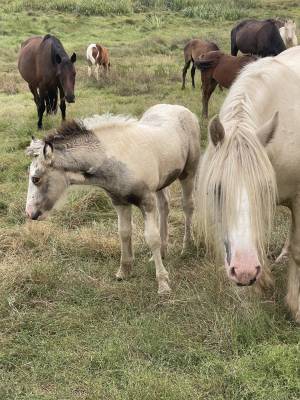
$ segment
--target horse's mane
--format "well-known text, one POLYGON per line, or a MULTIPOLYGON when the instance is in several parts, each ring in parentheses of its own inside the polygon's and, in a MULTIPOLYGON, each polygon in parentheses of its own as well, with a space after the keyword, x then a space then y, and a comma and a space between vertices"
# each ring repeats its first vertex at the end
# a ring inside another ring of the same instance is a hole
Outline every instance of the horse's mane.
POLYGON ((81 137, 85 137, 87 138, 95 135, 84 125, 83 121, 79 120, 71 120, 64 123, 60 127, 53 131, 51 131, 45 136, 44 141, 45 142, 53 145, 67 142, 71 142, 81 137))
POLYGON ((212 143, 209 144, 202 161, 196 187, 198 199, 196 218, 196 229, 200 238, 204 235, 207 245, 214 245, 218 253, 224 248, 219 239, 224 239, 227 232, 231 230, 235 225, 238 217, 236 207, 237 200, 242 194, 242 189, 245 188, 248 194, 250 210, 250 220, 253 239, 257 246, 259 256, 262 264, 265 260, 266 255, 265 246, 269 239, 277 195, 277 188, 274 170, 265 150, 259 141, 255 133, 257 128, 257 114, 260 110, 255 108, 255 91, 260 84, 260 90, 264 90, 262 83, 264 76, 254 84, 262 70, 263 65, 273 61, 265 58, 259 65, 251 64, 241 74, 232 87, 221 109, 220 118, 225 130, 224 140, 215 147, 212 143))
POLYGON ((89 117, 82 120, 82 122, 87 129, 108 129, 128 127, 128 126, 137 124, 138 120, 128 115, 113 115, 109 113, 102 115, 94 115, 93 117, 89 117))
POLYGON ((46 34, 43 39, 42 43, 45 43, 46 41, 50 41, 52 46, 51 47, 51 58, 54 65, 56 63, 55 58, 57 53, 61 58, 69 58, 60 40, 54 36, 49 34, 46 34))

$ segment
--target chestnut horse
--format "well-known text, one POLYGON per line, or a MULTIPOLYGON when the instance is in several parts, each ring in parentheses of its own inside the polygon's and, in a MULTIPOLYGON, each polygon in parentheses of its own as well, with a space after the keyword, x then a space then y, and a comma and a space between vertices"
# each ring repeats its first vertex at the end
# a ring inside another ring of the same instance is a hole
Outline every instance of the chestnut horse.
POLYGON ((196 59, 198 59, 201 55, 214 50, 219 50, 218 46, 214 43, 206 40, 196 39, 192 39, 185 45, 184 50, 184 54, 185 64, 182 73, 182 89, 185 89, 185 83, 186 75, 192 61, 191 77, 192 79, 192 87, 195 88, 195 83, 194 78, 196 69, 194 64, 196 59))
POLYGON ((207 118, 208 116, 208 103, 211 96, 218 83, 221 87, 229 88, 242 68, 249 63, 258 60, 256 56, 247 55, 237 56, 231 56, 219 51, 212 51, 203 55, 197 60, 195 62, 195 66, 201 71, 202 89, 202 115, 207 118))
POLYGON ((107 72, 110 67, 109 55, 108 50, 107 48, 102 46, 99 44, 90 44, 87 49, 86 54, 86 56, 88 64, 88 76, 90 77, 92 74, 92 65, 96 66, 95 67, 95 73, 97 81, 99 80, 99 72, 100 66, 103 66, 105 73, 107 72))
POLYGON ((21 75, 28 85, 33 95, 37 107, 38 117, 38 128, 42 129, 42 120, 45 109, 47 109, 47 113, 56 112, 57 106, 57 95, 58 89, 60 94, 60 107, 63 121, 65 118, 65 113, 66 107, 65 100, 69 103, 75 103, 74 89, 76 72, 74 66, 76 59, 76 54, 74 53, 69 57, 63 47, 62 43, 54 36, 48 34, 43 37, 39 36, 31 37, 22 43, 18 61, 18 68, 21 75))
POLYGON ((279 28, 283 25, 281 21, 272 19, 262 20, 248 19, 250 20, 245 20, 237 24, 231 31, 231 55, 236 56, 239 50, 245 54, 254 54, 262 57, 273 56, 277 55, 286 49, 286 47, 279 32, 279 28))

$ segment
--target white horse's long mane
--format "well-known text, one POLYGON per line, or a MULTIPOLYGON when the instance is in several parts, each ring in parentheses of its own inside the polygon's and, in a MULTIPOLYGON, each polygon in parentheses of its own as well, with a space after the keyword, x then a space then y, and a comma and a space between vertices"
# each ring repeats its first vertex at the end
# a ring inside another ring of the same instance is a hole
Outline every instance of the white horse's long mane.
POLYGON ((95 115, 91 117, 88 117, 81 120, 85 127, 90 130, 97 129, 108 129, 118 127, 122 127, 130 125, 135 124, 139 121, 138 120, 129 115, 114 115, 110 113, 105 113, 107 114, 99 115, 95 115))
POLYGON ((196 223, 196 232, 199 238, 204 239, 209 248, 213 246, 219 254, 224 248, 220 240, 225 238, 227 233, 235 226, 237 219, 237 200, 242 194, 242 189, 246 190, 249 198, 251 230, 253 239, 257 246, 259 257, 263 264, 266 254, 266 244, 269 240, 277 196, 277 189, 274 171, 266 152, 256 135, 257 124, 260 110, 253 101, 256 91, 267 89, 261 85, 265 75, 262 71, 263 67, 268 65, 273 60, 265 59, 247 66, 232 87, 221 109, 220 118, 225 130, 225 137, 222 143, 214 147, 213 142, 209 144, 202 161, 196 186, 197 206, 195 215, 196 223))

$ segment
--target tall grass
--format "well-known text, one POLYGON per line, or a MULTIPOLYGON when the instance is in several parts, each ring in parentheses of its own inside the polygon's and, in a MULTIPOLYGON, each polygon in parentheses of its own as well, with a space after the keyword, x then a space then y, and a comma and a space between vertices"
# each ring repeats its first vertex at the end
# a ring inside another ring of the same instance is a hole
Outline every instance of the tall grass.
POLYGON ((170 11, 181 12, 188 17, 198 17, 202 19, 213 20, 227 19, 231 20, 245 15, 247 10, 251 8, 255 8, 259 6, 259 0, 218 0, 213 2, 206 0, 115 0, 111 1, 103 0, 50 0, 46 2, 38 0, 4 0, 3 4, 5 11, 20 11, 24 10, 29 11, 56 11, 74 13, 80 15, 125 15, 139 12, 168 10, 170 11))

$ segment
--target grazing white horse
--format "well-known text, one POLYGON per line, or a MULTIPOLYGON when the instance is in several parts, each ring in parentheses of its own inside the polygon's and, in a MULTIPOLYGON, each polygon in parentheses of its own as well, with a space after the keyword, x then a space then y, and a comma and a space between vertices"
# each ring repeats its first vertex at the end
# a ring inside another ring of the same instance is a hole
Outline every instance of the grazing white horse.
POLYGON ((146 111, 140 120, 119 116, 97 116, 79 121, 72 121, 64 125, 54 133, 50 134, 43 140, 33 140, 27 150, 28 154, 34 156, 30 168, 26 212, 31 219, 39 219, 45 217, 69 185, 80 184, 97 185, 104 189, 110 197, 118 214, 119 232, 121 244, 121 265, 116 275, 118 279, 125 279, 130 273, 133 263, 131 208, 132 204, 140 208, 145 219, 145 239, 152 252, 155 265, 159 293, 169 292, 169 277, 161 259, 167 252, 168 230, 167 220, 169 209, 166 187, 179 178, 182 188, 185 219, 184 249, 191 243, 191 222, 193 211, 193 196, 194 182, 200 154, 199 125, 196 116, 186 108, 178 105, 159 104, 146 111), (158 219, 159 210, 160 223, 158 219))
POLYGON ((300 80, 300 47, 294 47, 273 58, 265 58, 245 67, 231 88, 218 116, 213 119, 209 126, 210 141, 200 168, 200 175, 197 185, 197 222, 196 227, 198 234, 204 233, 208 243, 214 244, 224 255, 226 271, 230 279, 240 285, 249 285, 257 281, 262 281, 262 276, 266 270, 266 247, 271 229, 272 219, 276 203, 289 207, 292 213, 292 223, 289 248, 290 252, 288 282, 287 303, 296 321, 300 322, 300 153, 300 98, 299 94, 300 80))
POLYGON ((286 20, 283 27, 279 28, 279 31, 283 41, 284 41, 286 47, 288 48, 299 45, 298 44, 298 42, 296 32, 296 23, 292 20, 286 20))

